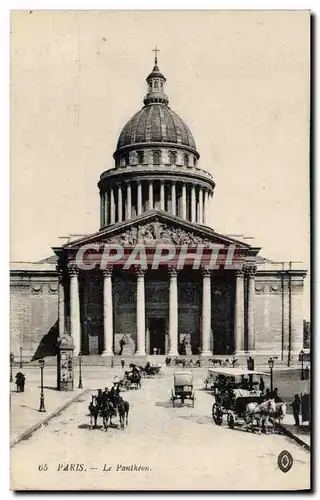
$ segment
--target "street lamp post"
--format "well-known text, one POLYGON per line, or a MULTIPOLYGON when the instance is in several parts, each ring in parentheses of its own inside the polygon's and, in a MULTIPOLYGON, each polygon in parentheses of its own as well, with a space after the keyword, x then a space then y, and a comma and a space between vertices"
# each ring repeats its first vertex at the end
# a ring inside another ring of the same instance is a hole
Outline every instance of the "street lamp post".
POLYGON ((41 377, 41 386, 40 399, 40 403, 39 412, 46 412, 44 400, 43 383, 43 372, 45 361, 44 359, 40 359, 39 361, 41 377))
POLYGON ((19 363, 20 368, 23 368, 22 355, 22 347, 19 348, 20 354, 20 365, 19 363))
POLYGON ((270 389, 272 393, 273 391, 273 371, 274 363, 274 359, 270 357, 268 361, 269 366, 270 370, 270 389))
POLYGON ((78 355, 79 361, 79 381, 78 388, 81 389, 83 388, 82 379, 82 355, 81 350, 78 355))
POLYGON ((304 380, 305 379, 304 374, 304 351, 302 350, 300 351, 301 363, 301 380, 304 380))
POLYGON ((10 353, 10 382, 13 382, 13 368, 14 358, 14 354, 12 353, 10 353))

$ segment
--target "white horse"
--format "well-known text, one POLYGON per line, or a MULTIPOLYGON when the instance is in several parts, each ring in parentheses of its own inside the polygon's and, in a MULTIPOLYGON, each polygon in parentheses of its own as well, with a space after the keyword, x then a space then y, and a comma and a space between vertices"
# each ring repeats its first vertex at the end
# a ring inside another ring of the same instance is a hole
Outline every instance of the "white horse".
POLYGON ((247 424, 247 431, 249 423, 251 423, 252 432, 254 432, 254 420, 258 421, 259 434, 261 434, 261 429, 264 423, 266 431, 267 434, 268 422, 270 416, 275 413, 276 408, 276 404, 274 400, 275 399, 271 399, 259 404, 255 402, 249 403, 246 407, 245 419, 247 424))
POLYGON ((275 411, 270 415, 273 419, 275 421, 279 424, 280 424, 280 421, 285 417, 286 413, 286 404, 282 402, 275 404, 275 411))

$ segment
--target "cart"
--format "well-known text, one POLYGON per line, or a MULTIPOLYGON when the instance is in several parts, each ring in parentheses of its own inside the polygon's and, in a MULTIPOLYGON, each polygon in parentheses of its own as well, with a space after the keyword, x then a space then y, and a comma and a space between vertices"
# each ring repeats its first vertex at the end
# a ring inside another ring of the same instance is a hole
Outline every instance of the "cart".
POLYGON ((187 399, 188 400, 191 401, 191 406, 194 407, 195 401, 195 394, 193 386, 193 375, 192 371, 180 371, 174 373, 174 386, 172 390, 171 397, 172 403, 175 407, 175 401, 179 399, 183 405, 187 399))
POLYGON ((241 426, 245 424, 246 410, 248 404, 255 402, 259 405, 263 400, 263 396, 258 388, 260 382, 254 379, 262 377, 265 378, 270 375, 266 373, 238 368, 213 368, 209 370, 211 380, 213 380, 213 375, 216 374, 216 379, 212 386, 214 397, 214 402, 212 408, 212 417, 216 425, 222 425, 225 415, 229 428, 233 429, 236 425, 241 426))

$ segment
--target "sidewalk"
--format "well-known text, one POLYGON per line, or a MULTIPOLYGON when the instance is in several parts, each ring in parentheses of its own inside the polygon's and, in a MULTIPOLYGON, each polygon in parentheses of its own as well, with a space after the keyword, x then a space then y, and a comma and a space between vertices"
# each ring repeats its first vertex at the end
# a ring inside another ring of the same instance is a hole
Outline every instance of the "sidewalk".
POLYGON ((302 445, 306 445, 310 449, 311 438, 310 436, 311 432, 310 427, 308 422, 303 422, 300 427, 296 427, 294 423, 294 419, 293 415, 289 413, 285 416, 280 425, 289 436, 294 439, 302 445))
MULTIPOLYGON (((10 439, 11 445, 25 433, 38 426, 44 421, 57 412, 61 408, 70 403, 85 391, 95 391, 99 388, 110 387, 113 379, 115 375, 122 377, 124 372, 119 368, 115 368, 95 367, 94 369, 85 367, 82 374, 83 382, 83 389, 78 389, 79 374, 77 369, 74 370, 74 391, 59 391, 55 388, 57 383, 56 376, 56 367, 46 367, 44 374, 44 397, 46 412, 39 412, 40 400, 40 394, 39 371, 38 367, 25 367, 22 370, 26 376, 25 392, 21 393, 16 393, 16 387, 14 383, 10 383, 10 439)), ((90 395, 85 397, 90 399, 90 395)))
POLYGON ((11 382, 10 387, 10 438, 11 446, 21 436, 38 425, 53 414, 57 412, 60 408, 72 402, 76 397, 81 395, 85 391, 82 389, 76 389, 70 392, 58 391, 55 388, 55 377, 51 377, 46 383, 44 390, 44 397, 46 412, 39 412, 40 398, 40 386, 38 382, 32 380, 26 383, 25 392, 17 394, 15 385, 11 382))

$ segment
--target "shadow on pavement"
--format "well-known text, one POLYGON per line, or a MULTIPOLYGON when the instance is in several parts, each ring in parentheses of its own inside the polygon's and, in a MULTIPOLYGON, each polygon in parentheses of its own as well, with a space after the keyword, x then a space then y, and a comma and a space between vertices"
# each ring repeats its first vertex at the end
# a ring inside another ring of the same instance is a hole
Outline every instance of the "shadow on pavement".
POLYGON ((298 427, 293 424, 288 424, 286 423, 282 425, 286 428, 286 429, 295 434, 311 435, 310 434, 310 430, 309 426, 300 426, 298 427))
POLYGON ((20 405, 21 408, 25 408, 39 412, 37 411, 39 411, 39 407, 35 408, 34 407, 30 407, 27 405, 20 405))
POLYGON ((155 403, 155 406, 159 407, 168 408, 172 408, 173 406, 171 401, 160 401, 155 403))
POLYGON ((212 427, 213 423, 212 418, 211 418, 207 416, 192 415, 190 416, 178 416, 178 418, 188 420, 195 423, 207 425, 211 425, 212 427))
POLYGON ((103 425, 98 425, 95 427, 91 427, 91 425, 89 424, 81 424, 77 426, 79 427, 77 428, 82 429, 88 429, 92 430, 103 429, 103 425))

